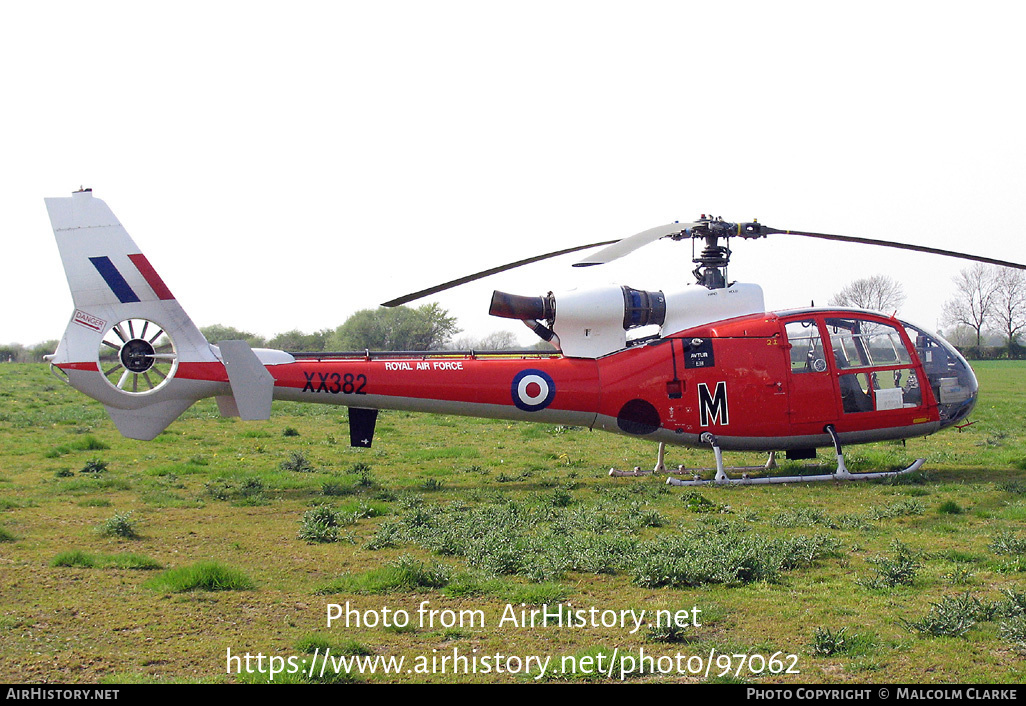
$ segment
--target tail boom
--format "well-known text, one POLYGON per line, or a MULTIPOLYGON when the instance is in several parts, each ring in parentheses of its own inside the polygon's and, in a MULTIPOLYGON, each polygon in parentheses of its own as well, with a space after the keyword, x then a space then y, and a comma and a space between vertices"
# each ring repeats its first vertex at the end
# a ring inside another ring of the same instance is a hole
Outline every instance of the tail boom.
POLYGON ((119 430, 129 438, 152 439, 197 400, 214 396, 222 413, 249 419, 268 419, 273 399, 336 404, 351 408, 356 427, 353 438, 370 445, 376 409, 389 409, 593 426, 598 409, 598 370, 595 360, 567 358, 557 354, 368 353, 300 360, 285 352, 250 348, 244 341, 222 341, 212 347, 191 320, 160 275, 104 202, 83 189, 70 197, 45 199, 75 307, 52 361, 74 388, 101 402, 119 430))

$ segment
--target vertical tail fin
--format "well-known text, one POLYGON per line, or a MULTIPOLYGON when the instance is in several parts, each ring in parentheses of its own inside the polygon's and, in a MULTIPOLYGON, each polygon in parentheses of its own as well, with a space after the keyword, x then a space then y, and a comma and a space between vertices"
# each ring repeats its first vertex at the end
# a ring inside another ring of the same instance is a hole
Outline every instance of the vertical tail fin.
POLYGON ((217 393, 222 384, 188 373, 193 364, 219 363, 218 357, 139 248, 104 202, 93 197, 91 190, 80 190, 70 197, 45 199, 76 309, 51 362, 67 374, 70 385, 103 403, 123 435, 141 439, 153 438, 196 400, 217 393))

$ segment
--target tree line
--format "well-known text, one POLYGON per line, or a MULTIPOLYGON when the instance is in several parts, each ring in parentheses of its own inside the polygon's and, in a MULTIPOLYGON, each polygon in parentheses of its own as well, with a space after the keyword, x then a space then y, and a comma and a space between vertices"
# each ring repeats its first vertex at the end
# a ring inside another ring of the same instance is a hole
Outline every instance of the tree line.
MULTIPOLYGON (((480 338, 469 336, 456 337, 461 332, 456 319, 434 302, 414 308, 402 306, 391 308, 382 307, 357 311, 338 327, 325 329, 311 333, 293 330, 265 339, 255 334, 223 325, 208 326, 200 330, 211 343, 223 340, 246 340, 253 348, 269 348, 295 352, 330 352, 370 350, 381 351, 492 350, 511 350, 521 348, 518 338, 510 331, 497 331, 480 338)), ((539 342, 536 348, 553 348, 549 343, 539 342)))
MULTIPOLYGON (((944 302, 941 322, 945 329, 939 332, 969 358, 1026 358, 1026 349, 1018 339, 1026 330, 1026 274, 1021 270, 978 263, 962 270, 953 280, 955 287, 954 295, 944 302)), ((831 305, 859 307, 889 314, 899 310, 906 298, 902 285, 889 277, 878 275, 856 280, 847 285, 831 299, 831 305)))
MULTIPOLYGON (((359 351, 367 349, 385 351, 481 350, 510 350, 522 347, 517 337, 509 331, 498 331, 480 338, 465 336, 456 338, 461 331, 456 318, 435 302, 416 307, 381 307, 357 311, 339 326, 309 333, 296 329, 267 338, 255 333, 220 324, 201 327, 201 331, 210 343, 226 340, 245 340, 253 348, 268 348, 297 352, 359 351)), ((0 362, 44 362, 44 356, 54 353, 59 342, 52 340, 28 347, 15 343, 0 346, 0 362)), ((552 348, 548 343, 538 342, 537 348, 552 348)))
MULTIPOLYGON (((246 340, 252 347, 311 352, 371 350, 424 351, 450 349, 502 350, 521 347, 513 333, 500 331, 479 339, 469 337, 455 338, 460 331, 456 318, 435 302, 416 307, 382 307, 358 311, 336 328, 327 328, 311 333, 293 330, 265 339, 257 334, 218 324, 200 328, 211 343, 223 340, 246 340)), ((969 358, 1026 358, 1026 348, 1018 340, 1026 329, 1026 274, 1021 270, 977 264, 962 270, 954 280, 955 294, 944 304, 942 321, 947 330, 940 332, 969 358)), ((906 299, 902 285, 888 276, 877 275, 852 281, 832 297, 830 305, 857 307, 890 314, 898 310, 906 299)), ((57 348, 58 340, 51 340, 28 347, 16 343, 0 345, 0 362, 40 362, 57 348)), ((549 348, 550 344, 539 342, 534 347, 549 348)))
POLYGON ((202 333, 212 343, 222 340, 246 340, 251 347, 309 352, 370 350, 394 350, 425 351, 445 348, 460 330, 456 319, 436 303, 430 303, 415 308, 402 306, 391 308, 382 307, 357 311, 338 327, 324 329, 308 334, 297 329, 281 333, 269 339, 228 326, 216 325, 201 328, 202 333))
POLYGON ((29 346, 25 346, 18 343, 0 344, 0 363, 37 363, 44 362, 44 356, 52 354, 57 348, 59 341, 55 339, 29 346))

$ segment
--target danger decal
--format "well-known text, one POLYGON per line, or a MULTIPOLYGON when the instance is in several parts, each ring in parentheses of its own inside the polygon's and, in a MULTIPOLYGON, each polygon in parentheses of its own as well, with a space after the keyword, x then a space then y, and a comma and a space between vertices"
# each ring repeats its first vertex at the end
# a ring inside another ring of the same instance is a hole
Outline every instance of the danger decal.
POLYGON ((81 310, 76 309, 73 319, 76 324, 83 326, 92 330, 101 332, 105 330, 106 326, 106 321, 81 310))

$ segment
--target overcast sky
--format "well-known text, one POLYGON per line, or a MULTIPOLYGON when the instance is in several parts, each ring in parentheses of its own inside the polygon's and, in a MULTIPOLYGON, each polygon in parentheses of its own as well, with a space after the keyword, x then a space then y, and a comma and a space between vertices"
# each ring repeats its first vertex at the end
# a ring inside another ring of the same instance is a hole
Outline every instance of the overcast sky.
MULTIPOLYGON (((3 112, 2 225, 3 341, 32 343, 61 336, 73 308, 42 199, 87 186, 107 202, 199 326, 220 323, 263 334, 336 327, 355 311, 466 273, 551 250, 619 237, 704 213, 788 228, 903 241, 1026 262, 1026 225, 1019 210, 1026 189, 1026 139, 1023 128, 1024 6, 1017 3, 862 2, 858 4, 767 2, 348 2, 6 3, 0 11, 3 112)), ((771 241, 735 242, 730 278, 762 284, 770 310, 822 303, 852 279, 884 273, 904 282, 909 301, 899 315, 935 329, 961 263, 936 256, 778 236, 771 241)), ((611 281, 645 289, 677 290, 691 282, 691 246, 662 241, 609 266, 574 270, 574 256, 518 270, 435 297, 474 336, 505 328, 533 343, 523 326, 485 315, 492 288, 530 295, 611 281)))

